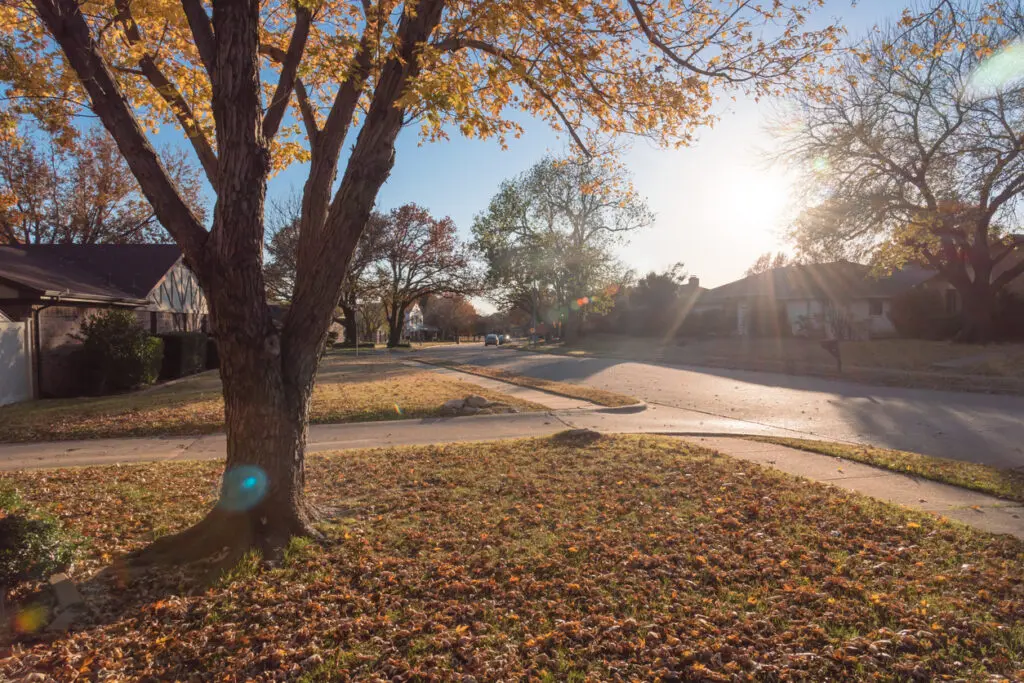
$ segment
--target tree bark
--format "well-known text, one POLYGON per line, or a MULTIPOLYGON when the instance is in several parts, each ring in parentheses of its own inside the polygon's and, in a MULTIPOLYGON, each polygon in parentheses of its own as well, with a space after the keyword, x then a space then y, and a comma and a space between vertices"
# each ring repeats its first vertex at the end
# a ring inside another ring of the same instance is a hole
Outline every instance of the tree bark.
POLYGON ((406 306, 396 306, 389 318, 389 324, 388 347, 391 348, 397 347, 401 342, 402 334, 404 327, 406 306))
POLYGON ((344 314, 340 322, 343 327, 344 333, 344 344, 349 344, 358 345, 358 336, 359 338, 355 306, 350 306, 343 302, 339 302, 339 306, 344 314))
POLYGON ((976 281, 967 288, 958 290, 962 301, 963 326, 955 338, 956 342, 975 344, 987 344, 993 341, 995 324, 996 298, 996 290, 989 283, 976 281))

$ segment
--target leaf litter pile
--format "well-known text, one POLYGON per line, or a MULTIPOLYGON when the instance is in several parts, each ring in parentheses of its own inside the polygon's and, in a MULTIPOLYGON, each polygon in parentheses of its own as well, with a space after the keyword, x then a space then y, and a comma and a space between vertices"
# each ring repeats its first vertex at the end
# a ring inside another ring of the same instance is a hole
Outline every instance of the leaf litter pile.
POLYGON ((9 473, 1 477, 87 538, 88 547, 73 571, 93 611, 81 629, 58 637, 34 635, 2 651, 0 679, 45 680, 555 680, 1020 680, 1024 675, 1024 544, 759 468, 666 437, 581 437, 565 434, 546 439, 346 452, 309 459, 308 484, 312 499, 342 512, 323 528, 329 539, 324 543, 292 542, 282 568, 263 569, 253 557, 213 584, 191 590, 185 570, 161 569, 137 576, 120 568, 96 574, 115 557, 198 518, 214 496, 220 464, 190 462, 9 473))

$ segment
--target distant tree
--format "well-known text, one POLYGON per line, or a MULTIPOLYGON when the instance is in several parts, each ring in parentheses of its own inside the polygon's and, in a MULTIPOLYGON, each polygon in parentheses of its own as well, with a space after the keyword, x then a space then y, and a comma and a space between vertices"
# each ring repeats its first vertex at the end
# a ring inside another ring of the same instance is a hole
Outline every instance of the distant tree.
POLYGON ((445 294, 430 297, 424 312, 424 323, 438 328, 443 339, 456 338, 462 334, 472 331, 473 325, 477 317, 477 312, 474 306, 465 296, 458 294, 445 294))
MULTIPOLYGON (((376 280, 372 277, 374 264, 382 257, 378 222, 371 222, 364 230, 348 265, 340 291, 334 320, 343 326, 346 341, 358 339, 357 317, 359 308, 376 297, 376 280)), ((293 293, 298 263, 298 254, 301 217, 301 199, 294 197, 275 207, 276 224, 265 246, 269 258, 264 273, 269 298, 281 302, 290 302, 293 293)))
POLYGON ((518 305, 533 298, 538 290, 551 290, 565 320, 567 338, 574 337, 586 312, 605 300, 602 295, 607 285, 615 280, 620 268, 613 249, 624 241, 629 233, 650 224, 654 219, 645 202, 633 189, 628 176, 622 168, 607 161, 575 158, 563 159, 546 158, 517 178, 504 182, 486 211, 476 217, 473 228, 474 245, 487 264, 487 279, 500 303, 518 305))
POLYGON ((1024 272, 1024 260, 999 272, 998 266, 1016 251, 1024 250, 1024 242, 1007 233, 1024 203, 1024 89, 1000 70, 999 57, 986 61, 1024 33, 1024 13, 1017 0, 1000 0, 983 4, 971 0, 933 0, 922 15, 907 14, 902 21, 875 35, 844 61, 841 75, 822 82, 816 93, 799 99, 803 121, 789 136, 783 157, 807 173, 808 205, 792 233, 801 254, 874 260, 882 270, 912 262, 929 264, 957 289, 964 303, 965 323, 958 338, 963 341, 984 342, 992 338, 994 313, 999 292, 1024 272))
POLYGON ((444 293, 467 294, 476 291, 478 282, 471 266, 469 248, 458 240, 455 223, 449 218, 435 219, 424 209, 414 204, 406 204, 386 214, 373 213, 367 230, 379 235, 380 257, 373 265, 373 275, 387 318, 389 329, 388 346, 396 346, 401 340, 406 312, 413 303, 427 295, 444 293))
MULTIPOLYGON (((21 244, 74 243, 83 244, 165 242, 171 238, 158 221, 154 212, 111 137, 101 129, 91 128, 78 139, 60 144, 41 130, 22 135, 15 131, 0 132, 0 244, 21 244)), ((186 162, 182 153, 164 152, 163 161, 186 201, 199 216, 204 212, 198 172, 186 162)))
POLYGON ((781 251, 776 253, 768 252, 762 253, 745 272, 746 277, 759 274, 775 269, 792 265, 796 262, 795 258, 781 251))

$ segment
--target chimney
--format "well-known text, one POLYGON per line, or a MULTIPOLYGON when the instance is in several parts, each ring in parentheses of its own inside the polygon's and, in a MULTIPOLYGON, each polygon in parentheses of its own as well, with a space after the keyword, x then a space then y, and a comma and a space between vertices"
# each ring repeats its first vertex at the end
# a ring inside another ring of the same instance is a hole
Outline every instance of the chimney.
POLYGON ((700 285, 700 281, 698 277, 694 276, 690 276, 687 283, 687 287, 694 289, 698 289, 700 285))

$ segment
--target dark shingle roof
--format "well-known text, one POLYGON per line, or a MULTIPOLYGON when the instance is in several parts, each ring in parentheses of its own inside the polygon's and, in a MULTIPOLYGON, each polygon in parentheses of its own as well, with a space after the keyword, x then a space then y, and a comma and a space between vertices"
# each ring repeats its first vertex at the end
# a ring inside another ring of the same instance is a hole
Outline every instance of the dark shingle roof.
POLYGON ((22 287, 42 293, 65 293, 69 296, 104 299, 126 299, 143 300, 178 260, 182 254, 176 245, 149 244, 135 245, 69 245, 32 245, 0 246, 0 277, 22 287))
POLYGON ((830 263, 788 266, 774 269, 733 282, 711 290, 702 297, 702 303, 754 297, 766 297, 776 299, 840 299, 878 297, 891 297, 935 277, 935 272, 917 267, 910 267, 894 272, 891 276, 874 277, 869 266, 843 261, 830 263))

